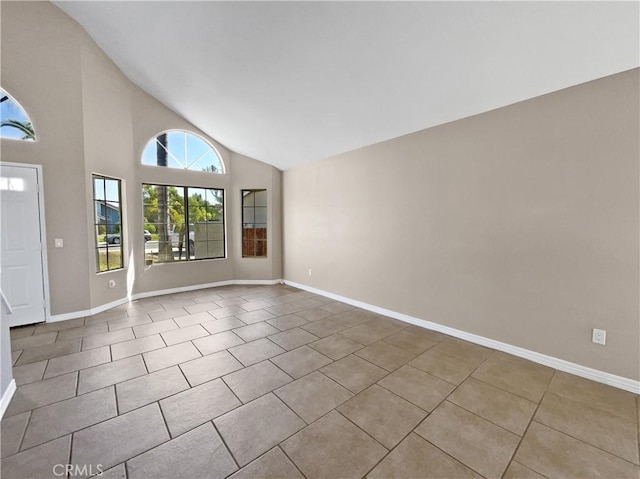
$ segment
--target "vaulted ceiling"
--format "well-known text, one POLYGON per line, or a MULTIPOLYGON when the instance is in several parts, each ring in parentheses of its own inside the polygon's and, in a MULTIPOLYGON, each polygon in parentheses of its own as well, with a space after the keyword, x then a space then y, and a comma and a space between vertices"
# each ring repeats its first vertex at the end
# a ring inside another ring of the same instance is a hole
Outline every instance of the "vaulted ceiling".
POLYGON ((479 113, 639 66, 639 2, 352 2, 72 1, 55 1, 57 6, 78 21, 130 80, 228 148, 284 169, 479 113))

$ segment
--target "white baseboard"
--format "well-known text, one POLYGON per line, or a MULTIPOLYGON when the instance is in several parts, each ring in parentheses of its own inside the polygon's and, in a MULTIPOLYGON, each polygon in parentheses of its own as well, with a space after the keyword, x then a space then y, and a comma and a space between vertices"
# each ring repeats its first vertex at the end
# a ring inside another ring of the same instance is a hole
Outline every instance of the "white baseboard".
POLYGON ((61 314, 51 315, 48 322, 55 322, 89 316, 100 313, 107 310, 138 299, 191 291, 215 287, 233 285, 271 285, 283 282, 282 278, 273 280, 228 280, 210 283, 186 286, 162 290, 138 293, 134 294, 130 297, 122 298, 87 310, 61 314))
POLYGON ((0 419, 2 419, 16 390, 16 383, 14 378, 11 381, 2 395, 0 399, 0 419))
POLYGON ((383 315, 432 330, 444 333, 448 335, 510 354, 565 372, 634 393, 640 395, 640 381, 634 380, 598 370, 546 355, 474 334, 452 328, 366 303, 291 281, 285 280, 285 284, 323 296, 383 315))

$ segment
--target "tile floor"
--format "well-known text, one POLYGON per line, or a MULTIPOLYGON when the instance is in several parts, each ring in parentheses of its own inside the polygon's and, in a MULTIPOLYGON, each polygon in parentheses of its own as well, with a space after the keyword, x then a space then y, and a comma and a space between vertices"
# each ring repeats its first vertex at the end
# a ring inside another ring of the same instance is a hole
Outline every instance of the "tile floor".
POLYGON ((2 478, 62 477, 66 463, 72 466, 70 477, 84 477, 104 471, 103 478, 355 478, 481 477, 490 478, 570 477, 639 478, 640 397, 492 350, 420 328, 286 286, 223 287, 140 300, 88 318, 12 329, 11 334, 15 376, 18 388, 1 424, 2 478))

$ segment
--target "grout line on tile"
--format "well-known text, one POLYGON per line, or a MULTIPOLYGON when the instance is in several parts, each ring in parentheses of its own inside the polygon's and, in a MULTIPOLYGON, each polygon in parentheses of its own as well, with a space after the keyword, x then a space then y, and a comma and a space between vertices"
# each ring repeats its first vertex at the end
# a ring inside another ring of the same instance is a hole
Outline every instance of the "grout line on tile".
POLYGON ((22 452, 22 448, 24 440, 25 436, 26 438, 26 433, 30 425, 32 416, 32 411, 34 410, 31 410, 27 412, 29 413, 29 414, 26 425, 20 439, 18 448, 16 452, 13 454, 16 454, 22 452))
POLYGON ((615 457, 628 463, 632 465, 637 469, 639 465, 610 451, 605 450, 600 447, 590 443, 582 439, 576 437, 572 435, 565 431, 560 430, 554 427, 547 424, 542 423, 535 420, 530 421, 545 427, 554 431, 561 434, 571 438, 581 443, 589 446, 599 450, 608 455, 615 457))
MULTIPOLYGON (((534 421, 534 419, 546 394, 548 390, 549 385, 553 379, 556 373, 555 369, 552 375, 542 396, 538 402, 537 401, 536 407, 527 425, 522 434, 522 435, 507 464, 507 468, 503 472, 503 476, 509 466, 513 461, 531 425, 534 421)), ((536 472, 530 465, 522 464, 536 472)))
MULTIPOLYGON (((278 445, 274 446, 274 448, 278 448, 285 456, 294 466, 302 476, 302 477, 306 479, 307 477, 303 472, 298 466, 293 459, 289 456, 281 445, 283 441, 281 441, 278 445)), ((273 448, 266 452, 267 453, 273 449, 273 448)))
POLYGON ((223 436, 215 424, 213 419, 209 421, 212 425, 214 429, 214 430, 219 437, 224 446, 229 454, 232 458, 237 468, 232 474, 241 469, 240 465, 227 444, 223 436))

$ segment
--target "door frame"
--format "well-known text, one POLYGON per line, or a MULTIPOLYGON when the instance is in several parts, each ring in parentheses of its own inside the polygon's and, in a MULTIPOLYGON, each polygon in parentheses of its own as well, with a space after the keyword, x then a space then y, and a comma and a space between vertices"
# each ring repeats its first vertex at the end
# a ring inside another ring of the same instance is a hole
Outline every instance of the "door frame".
POLYGON ((47 246, 47 241, 45 215, 45 210, 43 178, 43 166, 39 164, 21 163, 0 161, 0 166, 19 167, 32 169, 36 170, 38 185, 38 198, 39 214, 40 230, 41 258, 43 278, 43 296, 45 312, 45 323, 51 323, 50 298, 47 246))

